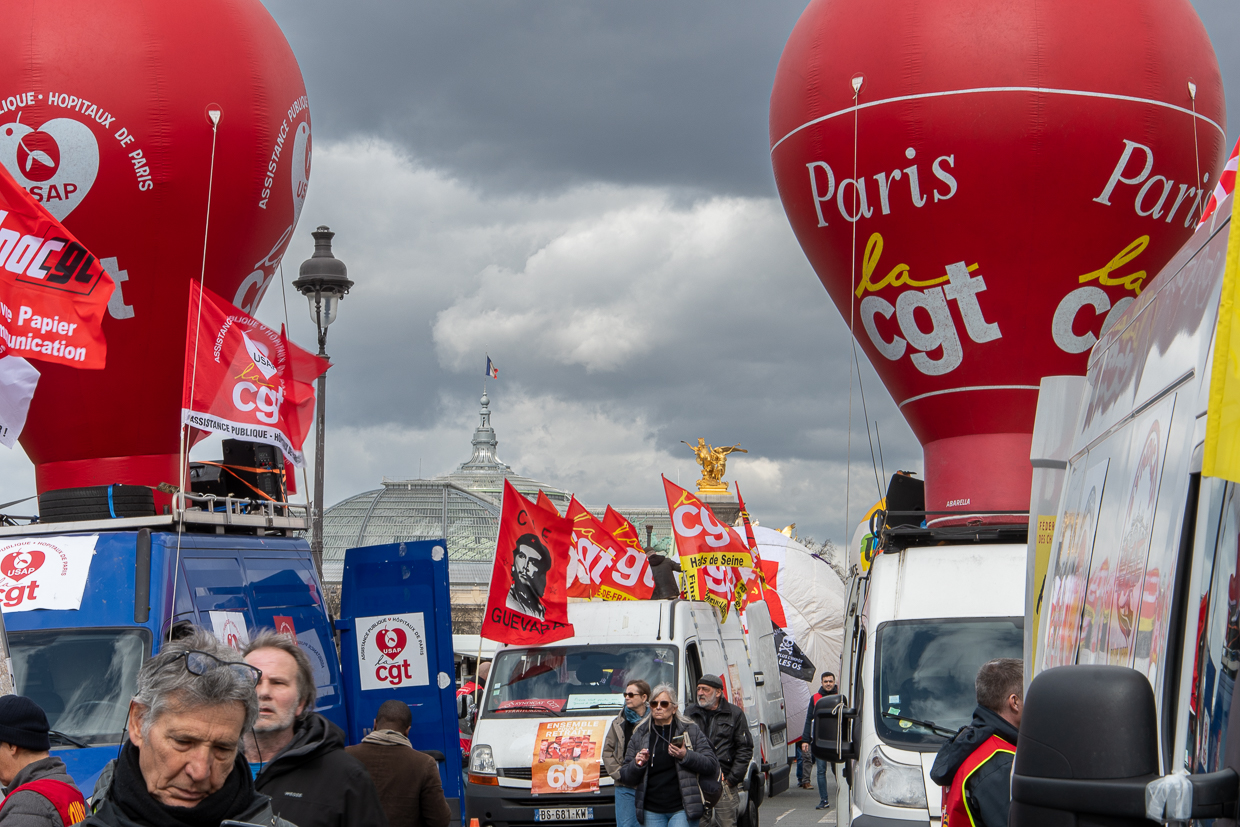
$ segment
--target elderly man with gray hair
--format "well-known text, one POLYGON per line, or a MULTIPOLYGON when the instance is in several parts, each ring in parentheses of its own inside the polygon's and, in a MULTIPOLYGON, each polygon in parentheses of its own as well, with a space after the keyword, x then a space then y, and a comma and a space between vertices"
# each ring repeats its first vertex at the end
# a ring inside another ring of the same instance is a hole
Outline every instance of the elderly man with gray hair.
POLYGON ((242 734, 251 727, 259 712, 256 686, 261 673, 208 633, 199 629, 167 645, 141 667, 137 680, 137 693, 130 702, 128 738, 117 759, 108 765, 95 788, 92 804, 93 813, 84 823, 109 827, 218 827, 223 820, 280 827, 293 826, 274 814, 269 797, 256 792, 241 746, 242 734))

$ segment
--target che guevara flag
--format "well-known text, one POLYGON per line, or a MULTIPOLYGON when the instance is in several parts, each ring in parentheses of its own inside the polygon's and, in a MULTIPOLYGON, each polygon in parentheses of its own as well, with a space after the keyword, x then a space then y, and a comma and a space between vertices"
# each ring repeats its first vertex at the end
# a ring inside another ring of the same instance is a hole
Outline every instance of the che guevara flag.
POLYGON ((314 391, 312 382, 331 366, 329 362, 290 343, 283 331, 272 330, 193 280, 191 284, 183 383, 182 422, 206 432, 221 432, 228 437, 271 444, 280 448, 288 460, 300 468, 306 463, 301 449, 313 420, 314 391))
POLYGON ((726 612, 734 599, 736 576, 730 569, 753 567, 753 559, 749 548, 733 528, 717 520, 709 507, 694 495, 669 481, 664 476, 663 481, 673 530, 685 578, 685 589, 690 599, 706 600, 726 612))
POLYGON ((115 285, 94 256, 69 231, 12 179, 0 164, 0 357, 15 356, 60 364, 75 368, 104 369, 107 349, 101 324, 115 285))
POLYGON ((530 502, 505 479, 501 515, 494 564, 485 616, 481 628, 481 637, 499 642, 522 645, 535 645, 552 642, 573 636, 575 632, 567 617, 566 577, 571 539, 571 521, 530 502))
POLYGON ((649 599, 653 591, 654 583, 647 556, 641 548, 634 549, 619 542, 598 519, 573 498, 567 514, 573 525, 573 538, 578 568, 577 582, 591 589, 591 595, 607 600, 622 600, 649 599))

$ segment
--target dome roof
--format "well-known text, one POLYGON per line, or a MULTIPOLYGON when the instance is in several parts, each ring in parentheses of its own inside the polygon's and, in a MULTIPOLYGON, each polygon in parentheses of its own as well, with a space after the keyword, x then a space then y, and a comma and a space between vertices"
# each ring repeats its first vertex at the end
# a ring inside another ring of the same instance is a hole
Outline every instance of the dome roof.
MULTIPOLYGON (((496 456, 498 442, 490 421, 489 398, 485 393, 481 399, 480 422, 472 439, 472 456, 452 472, 433 479, 382 480, 382 488, 358 494, 324 510, 323 579, 330 584, 342 581, 344 553, 347 548, 425 539, 446 538, 449 561, 488 563, 493 559, 505 479, 531 500, 541 489, 563 514, 571 498, 567 492, 516 473, 496 456)), ((476 566, 449 567, 473 574, 476 566)))

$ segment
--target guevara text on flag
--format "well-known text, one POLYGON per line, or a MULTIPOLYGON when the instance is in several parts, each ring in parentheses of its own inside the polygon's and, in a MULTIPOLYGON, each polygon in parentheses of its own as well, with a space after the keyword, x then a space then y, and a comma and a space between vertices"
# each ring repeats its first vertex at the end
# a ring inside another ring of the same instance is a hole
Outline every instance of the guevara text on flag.
POLYGON ((14 356, 50 362, 77 368, 104 369, 107 349, 101 324, 115 285, 96 259, 69 231, 12 179, 7 170, 0 166, 0 357, 14 356))
POLYGON ((566 579, 571 539, 571 521, 530 502, 505 479, 496 551, 486 610, 481 629, 482 638, 510 644, 533 645, 552 642, 573 636, 575 632, 567 617, 566 579))
POLYGON ((312 382, 331 366, 329 362, 290 343, 282 330, 277 333, 210 291, 202 289, 196 280, 191 282, 183 383, 182 422, 206 432, 219 432, 228 437, 271 444, 280 448, 291 463, 304 468, 303 445, 313 419, 314 393, 312 382))

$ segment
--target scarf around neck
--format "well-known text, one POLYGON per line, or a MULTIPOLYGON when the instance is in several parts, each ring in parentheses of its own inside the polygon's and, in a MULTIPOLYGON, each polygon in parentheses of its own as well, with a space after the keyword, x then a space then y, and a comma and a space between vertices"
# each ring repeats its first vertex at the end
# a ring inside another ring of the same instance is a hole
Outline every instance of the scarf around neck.
POLYGON ((221 821, 242 815, 254 804, 257 796, 247 762, 239 750, 232 769, 221 788, 193 807, 166 806, 149 794, 139 763, 140 749, 131 742, 126 742, 117 761, 108 798, 127 816, 138 823, 163 827, 218 827, 221 821))
POLYGON ((362 739, 362 743, 385 745, 405 746, 412 749, 412 745, 406 736, 396 731, 387 729, 373 731, 362 739))
POLYGON ((645 716, 637 714, 633 709, 626 707, 623 713, 625 720, 631 724, 636 724, 642 720, 645 716))

